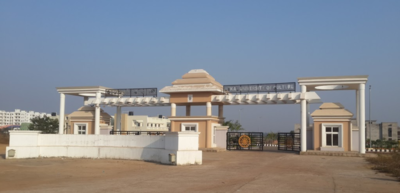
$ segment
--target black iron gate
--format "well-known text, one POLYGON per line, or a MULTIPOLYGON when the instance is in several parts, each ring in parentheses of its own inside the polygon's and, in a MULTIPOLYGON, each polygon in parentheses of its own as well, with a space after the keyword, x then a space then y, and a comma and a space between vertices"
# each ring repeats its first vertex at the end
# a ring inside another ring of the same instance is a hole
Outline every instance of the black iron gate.
POLYGON ((300 138, 300 133, 278 133, 278 150, 289 151, 300 151, 300 143, 301 145, 300 138))
POLYGON ((261 132, 227 132, 227 142, 226 149, 229 150, 240 150, 259 151, 263 151, 263 133, 261 132))

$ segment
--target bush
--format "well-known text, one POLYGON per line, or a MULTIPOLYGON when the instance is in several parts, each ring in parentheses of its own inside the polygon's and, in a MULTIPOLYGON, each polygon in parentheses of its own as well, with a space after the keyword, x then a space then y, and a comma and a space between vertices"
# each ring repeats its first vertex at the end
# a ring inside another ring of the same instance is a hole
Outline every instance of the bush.
MULTIPOLYGON (((399 148, 399 142, 394 140, 388 140, 382 139, 384 140, 377 139, 379 140, 372 140, 371 142, 372 148, 385 148, 390 149, 395 148, 399 148)), ((368 138, 366 145, 367 148, 369 148, 369 140, 368 138)))
POLYGON ((368 160, 373 165, 372 169, 375 169, 381 171, 381 172, 390 173, 392 174, 400 180, 400 155, 399 148, 397 148, 397 151, 389 154, 379 154, 378 157, 371 158, 367 158, 367 162, 368 160))

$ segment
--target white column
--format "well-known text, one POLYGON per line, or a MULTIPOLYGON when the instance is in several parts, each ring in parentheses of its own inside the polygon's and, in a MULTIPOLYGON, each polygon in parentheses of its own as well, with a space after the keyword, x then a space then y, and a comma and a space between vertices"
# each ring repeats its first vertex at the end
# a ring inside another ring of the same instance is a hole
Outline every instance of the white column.
POLYGON ((358 151, 362 154, 365 154, 365 84, 360 84, 359 87, 359 126, 359 130, 360 140, 359 138, 360 144, 360 151, 358 151))
POLYGON ((171 103, 171 116, 176 116, 176 104, 175 103, 171 103))
POLYGON ((99 127, 100 121, 100 104, 101 94, 102 93, 98 92, 96 94, 95 114, 95 134, 98 135, 100 134, 100 125, 99 127))
MULTIPOLYGON (((301 102, 301 152, 306 152, 307 148, 307 138, 306 140, 307 128, 307 108, 306 99, 302 99, 301 102)), ((301 91, 302 93, 306 93, 306 86, 302 85, 301 87, 301 91)))
POLYGON ((309 108, 309 104, 310 103, 306 102, 306 128, 308 129, 310 125, 310 115, 309 108))
POLYGON ((84 98, 84 105, 87 105, 88 103, 88 99, 90 98, 86 96, 82 98, 84 98))
POLYGON ((360 104, 359 99, 360 95, 359 92, 360 94, 359 90, 356 90, 356 124, 359 129, 359 127, 360 119, 359 118, 360 114, 358 113, 360 112, 359 105, 360 104))
POLYGON ((117 106, 117 112, 116 123, 117 131, 121 131, 121 106, 117 106))
POLYGON ((64 132, 64 120, 65 104, 65 94, 61 93, 60 94, 60 105, 59 122, 59 134, 63 134, 64 132))
POLYGON ((211 102, 207 102, 206 105, 206 115, 208 116, 212 116, 212 106, 211 102))

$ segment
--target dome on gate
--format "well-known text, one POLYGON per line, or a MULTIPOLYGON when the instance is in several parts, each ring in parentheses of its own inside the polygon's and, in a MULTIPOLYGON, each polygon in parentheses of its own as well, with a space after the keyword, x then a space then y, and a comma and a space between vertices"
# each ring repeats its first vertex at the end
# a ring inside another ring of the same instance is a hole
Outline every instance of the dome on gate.
POLYGON ((349 110, 345 109, 343 105, 339 103, 323 103, 320 107, 320 108, 314 111, 311 115, 311 116, 315 118, 316 117, 349 117, 349 118, 353 117, 353 115, 349 110))
POLYGON ((181 79, 178 79, 172 82, 172 86, 167 86, 160 90, 160 92, 165 93, 174 93, 197 92, 210 92, 218 94, 222 94, 223 92, 223 86, 218 82, 206 71, 202 69, 195 69, 191 70, 187 73, 183 75, 181 79))

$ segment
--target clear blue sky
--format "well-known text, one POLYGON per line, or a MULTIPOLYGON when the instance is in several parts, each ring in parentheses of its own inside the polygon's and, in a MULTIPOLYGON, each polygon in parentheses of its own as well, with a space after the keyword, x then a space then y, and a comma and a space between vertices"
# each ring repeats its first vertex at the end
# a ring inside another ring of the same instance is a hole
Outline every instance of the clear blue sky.
MULTIPOLYGON (((59 95, 54 87, 99 85, 116 88, 157 87, 162 88, 192 69, 205 69, 222 84, 267 83, 297 81, 297 77, 355 75, 370 75, 369 83, 372 87, 372 120, 400 122, 400 15, 400 1, 310 1, 162 1, 43 1, 0 0, 0 109, 10 111, 17 109, 51 112, 59 112, 59 95)), ((300 105, 270 105, 266 106, 225 106, 225 116, 229 119, 240 119, 246 129, 250 131, 290 131, 295 123, 300 123, 300 105)), ((324 102, 340 102, 351 111, 355 112, 355 91, 318 92, 324 102)), ((169 107, 134 108, 135 114, 155 115, 160 114, 169 115, 169 107)), ((70 113, 83 105, 80 97, 67 97, 66 113, 70 113)), ((205 113, 205 108, 194 108, 194 114, 200 115, 205 113)), ((115 108, 106 108, 107 113, 114 114, 115 108)), ((319 105, 313 105, 311 111, 315 110, 319 105)), ((183 108, 177 111, 183 114, 183 108)), ((132 110, 126 107, 123 111, 132 110)))

